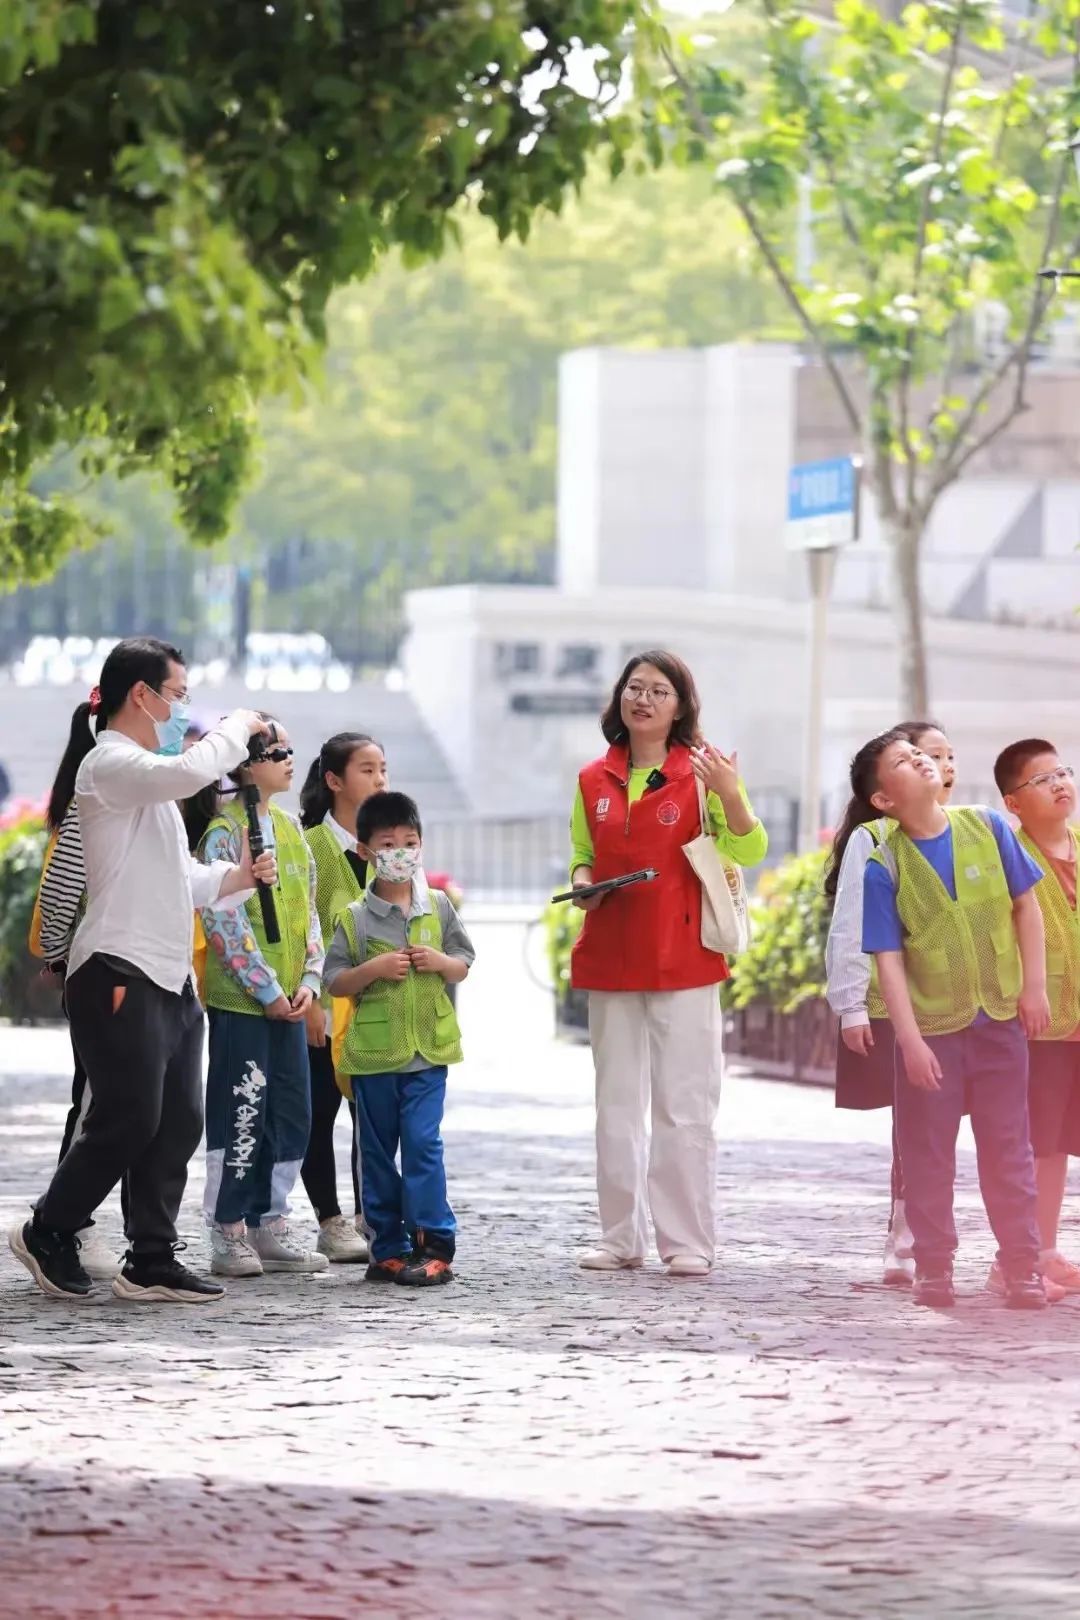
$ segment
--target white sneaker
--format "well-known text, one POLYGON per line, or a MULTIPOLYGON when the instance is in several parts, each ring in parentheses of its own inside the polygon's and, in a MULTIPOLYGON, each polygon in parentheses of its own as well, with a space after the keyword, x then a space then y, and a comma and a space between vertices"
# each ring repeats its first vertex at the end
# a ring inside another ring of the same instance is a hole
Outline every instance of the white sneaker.
POLYGON ((351 1222, 340 1214, 321 1223, 316 1249, 332 1263, 355 1263, 367 1261, 369 1257, 368 1243, 351 1222))
POLYGON ((903 1200, 896 1199, 893 1206, 890 1228, 885 1241, 883 1263, 883 1282, 889 1286, 907 1286, 913 1284, 915 1277, 915 1265, 912 1234, 908 1225, 903 1200))
POLYGON ((100 1280, 113 1280, 119 1275, 123 1264, 122 1258, 112 1252, 95 1226, 88 1226, 76 1234, 79 1246, 79 1262, 90 1277, 100 1280))
POLYGON ((680 1254, 671 1257, 666 1263, 669 1274, 683 1276, 703 1276, 708 1274, 712 1268, 710 1262, 702 1256, 687 1254, 680 1254))
POLYGON ((212 1255, 211 1268, 212 1274, 234 1278, 258 1276, 262 1274, 263 1268, 260 1258, 243 1233, 229 1235, 219 1223, 210 1227, 210 1239, 212 1255))
POLYGON ((247 1241, 259 1258, 265 1272, 317 1273, 329 1269, 329 1260, 325 1254, 308 1249, 301 1238, 292 1232, 284 1217, 247 1229, 247 1241))
POLYGON ((581 1268, 595 1270, 639 1269, 644 1263, 642 1257, 623 1258, 604 1248, 587 1249, 580 1257, 578 1263, 581 1268))

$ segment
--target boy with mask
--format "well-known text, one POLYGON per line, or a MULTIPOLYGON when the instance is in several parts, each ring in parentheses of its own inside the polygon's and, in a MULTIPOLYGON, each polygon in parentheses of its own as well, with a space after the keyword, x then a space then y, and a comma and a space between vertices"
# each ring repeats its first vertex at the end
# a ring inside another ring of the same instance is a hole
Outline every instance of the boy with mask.
POLYGON ((362 803, 357 818, 357 839, 376 875, 363 896, 342 913, 325 962, 324 985, 332 996, 353 998, 355 1008, 336 1064, 355 1101, 364 1217, 372 1237, 367 1280, 412 1286, 434 1286, 452 1281, 456 1223, 447 1198, 441 1129, 448 1065, 461 1060, 460 1030, 445 986, 463 981, 476 954, 448 896, 429 888, 422 870, 422 827, 416 803, 403 793, 381 791, 362 803), (401 1171, 395 1163, 400 1143, 401 1171))

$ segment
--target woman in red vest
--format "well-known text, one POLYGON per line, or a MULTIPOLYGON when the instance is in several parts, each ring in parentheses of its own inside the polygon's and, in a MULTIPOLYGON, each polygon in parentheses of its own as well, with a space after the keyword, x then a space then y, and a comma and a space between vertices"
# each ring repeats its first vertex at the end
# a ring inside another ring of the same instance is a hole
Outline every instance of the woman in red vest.
POLYGON ((748 803, 735 761, 700 739, 698 694, 689 668, 673 653, 649 650, 629 659, 600 723, 610 749, 581 772, 572 818, 571 884, 580 887, 651 866, 658 879, 576 902, 588 915, 572 956, 572 984, 589 992, 589 1021, 596 1076, 598 1198, 602 1239, 580 1261, 589 1270, 642 1266, 648 1249, 648 1207, 660 1257, 673 1274, 705 1275, 713 1265, 715 1243, 716 1127, 722 1064, 719 983, 729 975, 725 957, 701 945, 701 886, 681 847, 701 833, 697 780, 705 785, 711 830, 722 855, 743 867, 759 864, 767 852, 767 834, 748 803), (652 1144, 647 1149, 646 1120, 651 1098, 652 1144))

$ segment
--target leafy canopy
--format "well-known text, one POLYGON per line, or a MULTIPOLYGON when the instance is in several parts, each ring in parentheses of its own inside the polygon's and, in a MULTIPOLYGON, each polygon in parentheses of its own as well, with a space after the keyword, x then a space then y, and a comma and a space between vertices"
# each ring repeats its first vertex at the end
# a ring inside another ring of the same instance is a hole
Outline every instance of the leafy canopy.
POLYGON ((653 156, 710 164, 719 190, 734 203, 811 348, 828 372, 846 414, 854 450, 862 450, 884 528, 893 539, 904 655, 905 702, 922 709, 926 696, 917 564, 920 537, 937 498, 1022 411, 1033 349, 1046 324, 1054 286, 1037 275, 1048 264, 1069 268, 1080 256, 1080 195, 1068 146, 1080 122, 1080 0, 1048 0, 1006 36, 991 0, 917 0, 894 17, 862 0, 839 0, 828 23, 813 21, 787 0, 746 0, 732 10, 758 21, 761 57, 755 71, 740 77, 724 60, 725 17, 691 39, 672 41, 657 24, 646 27, 655 92, 642 106, 653 156), (980 307, 993 306, 1003 332, 996 347, 980 343, 975 315, 980 307), (802 189, 812 254, 796 255, 792 216, 802 189))
MULTIPOLYGON (((615 186, 590 175, 583 197, 536 221, 527 242, 499 241, 475 213, 462 219, 460 247, 410 270, 397 252, 384 258, 376 275, 338 291, 330 301, 324 375, 296 401, 271 402, 260 411, 261 469, 238 509, 229 555, 256 560, 254 620, 261 629, 321 629, 345 658, 385 662, 398 639, 400 591, 438 582, 551 579, 555 533, 558 362, 563 350, 593 345, 676 346, 717 344, 755 332, 789 340, 795 329, 779 297, 754 264, 751 241, 729 202, 710 199, 711 177, 703 167, 626 173, 615 186)), ((189 572, 218 555, 183 545, 169 522, 168 500, 147 478, 98 481, 79 503, 113 538, 73 557, 54 580, 8 604, 33 610, 22 632, 114 634, 160 622, 190 652, 197 646, 200 612, 189 572)), ((49 478, 75 485, 78 469, 69 464, 49 478)), ((0 598, 0 657, 7 614, 0 598)))
POLYGON ((192 536, 208 540, 223 534, 251 462, 252 398, 285 388, 310 367, 332 289, 369 274, 386 248, 397 245, 413 261, 439 255, 454 226, 452 214, 464 201, 502 237, 526 235, 535 212, 559 207, 599 146, 618 167, 630 135, 627 118, 610 110, 640 0, 290 0, 232 5, 213 0, 7 0, 0 48, 0 580, 45 578, 68 548, 93 536, 74 500, 34 493, 31 477, 58 449, 83 443, 87 473, 163 470, 176 493, 181 519, 192 536), (587 48, 594 83, 571 70, 587 48))

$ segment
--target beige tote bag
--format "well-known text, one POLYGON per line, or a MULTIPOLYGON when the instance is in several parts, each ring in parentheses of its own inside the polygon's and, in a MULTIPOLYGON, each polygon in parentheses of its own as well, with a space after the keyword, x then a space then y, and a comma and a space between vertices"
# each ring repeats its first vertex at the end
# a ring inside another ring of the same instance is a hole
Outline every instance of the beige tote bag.
POLYGON ((700 779, 696 779, 701 825, 700 835, 683 846, 683 851, 701 882, 702 891, 701 942, 706 949, 731 956, 747 949, 750 939, 750 921, 748 896, 741 868, 728 862, 721 856, 711 835, 705 790, 700 779))

